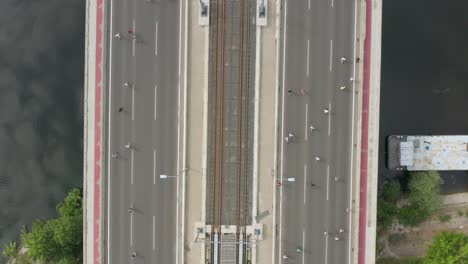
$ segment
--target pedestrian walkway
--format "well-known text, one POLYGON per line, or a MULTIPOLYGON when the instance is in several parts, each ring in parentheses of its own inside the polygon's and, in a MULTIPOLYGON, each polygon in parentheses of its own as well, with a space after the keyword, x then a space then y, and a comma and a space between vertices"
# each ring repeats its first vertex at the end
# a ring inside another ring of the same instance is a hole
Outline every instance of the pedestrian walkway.
POLYGON ((199 25, 199 18, 198 14, 199 6, 199 1, 189 1, 188 4, 189 19, 188 24, 188 34, 187 97, 187 165, 189 169, 186 174, 186 207, 185 238, 185 263, 195 264, 200 263, 205 263, 204 258, 205 249, 204 236, 205 232, 204 228, 205 220, 205 201, 206 153, 207 140, 206 135, 207 122, 208 84, 208 27, 203 27, 199 25))
POLYGON ((104 187, 105 174, 103 175, 105 164, 102 159, 103 152, 102 145, 103 113, 103 105, 102 101, 105 96, 105 89, 106 83, 103 77, 105 65, 103 59, 106 57, 103 43, 105 30, 104 11, 105 6, 102 0, 90 1, 88 0, 86 4, 85 51, 84 102, 84 164, 84 181, 83 188, 84 204, 83 219, 84 223, 83 230, 84 241, 83 258, 83 263, 98 264, 102 263, 104 246, 102 237, 104 222, 104 213, 102 203, 105 192, 104 187))
POLYGON ((382 0, 368 1, 360 0, 358 6, 361 11, 361 30, 360 39, 364 40, 363 66, 362 113, 360 113, 362 126, 360 150, 361 152, 360 171, 360 196, 358 201, 360 210, 359 215, 359 251, 358 264, 367 264, 375 262, 376 221, 377 197, 378 161, 379 129, 380 80, 381 54, 382 0))
POLYGON ((277 10, 277 2, 273 0, 269 0, 267 4, 268 8, 267 25, 257 28, 257 34, 260 35, 260 68, 258 74, 260 75, 259 90, 257 95, 258 105, 258 119, 256 125, 258 129, 258 136, 257 140, 258 148, 258 159, 257 172, 254 171, 258 178, 257 183, 258 192, 257 197, 257 210, 253 213, 254 223, 258 222, 262 224, 263 231, 263 239, 256 242, 256 256, 252 256, 257 260, 253 263, 272 263, 274 254, 274 205, 274 194, 276 187, 275 177, 276 157, 276 133, 272 133, 276 128, 275 118, 276 106, 276 90, 271 87, 278 87, 276 80, 273 76, 276 76, 277 58, 271 54, 276 54, 277 50, 277 40, 275 39, 277 27, 277 10))

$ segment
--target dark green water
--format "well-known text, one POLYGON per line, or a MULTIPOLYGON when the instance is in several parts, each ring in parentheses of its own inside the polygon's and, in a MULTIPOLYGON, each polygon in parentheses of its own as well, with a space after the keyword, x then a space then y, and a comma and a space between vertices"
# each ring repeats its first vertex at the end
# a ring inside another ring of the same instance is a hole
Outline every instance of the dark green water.
MULTIPOLYGON (((384 158, 384 137, 394 134, 412 135, 416 134, 423 135, 431 134, 436 135, 468 135, 468 127, 468 17, 466 13, 468 9, 468 1, 458 0, 439 1, 435 0, 383 0, 382 61, 380 135, 380 157, 379 180, 383 181, 386 177, 392 177, 396 174, 385 169, 384 158)), ((468 173, 464 171, 442 172, 445 183, 442 188, 445 193, 468 191, 468 173)))
POLYGON ((29 224, 36 218, 46 219, 55 216, 55 205, 65 197, 68 190, 74 187, 82 187, 83 175, 83 103, 85 0, 1 0, 0 5, 0 250, 5 242, 17 238, 21 226, 29 224))

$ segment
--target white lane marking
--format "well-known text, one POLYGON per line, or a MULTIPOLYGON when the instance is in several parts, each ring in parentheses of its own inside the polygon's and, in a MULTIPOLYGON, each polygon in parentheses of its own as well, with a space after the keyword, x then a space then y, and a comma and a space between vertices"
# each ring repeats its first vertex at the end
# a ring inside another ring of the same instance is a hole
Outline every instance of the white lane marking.
MULTIPOLYGON (((355 95, 354 97, 355 91, 355 85, 356 81, 354 81, 352 85, 352 116, 351 118, 352 122, 351 129, 351 143, 350 148, 351 152, 350 167, 350 178, 349 201, 349 209, 352 209, 352 204, 353 182, 353 173, 354 165, 353 167, 354 157, 354 132, 355 126, 354 128, 355 95)), ((357 5, 355 1, 354 3, 355 7, 354 12, 354 17, 353 50, 353 62, 354 60, 353 67, 353 75, 356 80, 356 39, 357 17, 357 5)), ((348 264, 351 264, 351 255, 352 246, 351 235, 348 235, 348 264)), ((349 234, 352 234, 352 211, 350 211, 349 216, 349 224, 348 231, 349 229, 349 234)))
MULTIPOLYGON (((112 114, 111 110, 112 100, 112 65, 113 67, 112 60, 112 50, 114 38, 113 37, 113 21, 112 17, 113 11, 113 0, 110 0, 110 12, 111 16, 110 21, 110 28, 109 37, 110 41, 109 62, 109 101, 108 114, 109 118, 108 123, 108 137, 110 143, 111 141, 111 124, 112 114)), ((112 191, 111 182, 111 177, 109 176, 107 185, 109 192, 108 190, 107 204, 109 205, 107 211, 107 219, 108 223, 107 228, 107 251, 108 263, 112 263, 111 260, 111 255, 110 251, 111 245, 111 223, 112 225, 111 218, 111 189, 112 191)), ((112 176, 111 171, 110 161, 107 164, 108 175, 112 176)), ((111 149, 110 151, 111 144, 108 144, 108 158, 111 154, 111 149)))
POLYGON ((310 44, 310 40, 307 40, 307 63, 306 67, 307 71, 307 76, 309 76, 309 63, 310 65, 309 60, 309 54, 310 44))
MULTIPOLYGON (((286 95, 285 92, 285 63, 286 43, 287 21, 287 5, 288 1, 285 0, 285 19, 284 23, 283 42, 283 59, 282 63, 283 63, 282 81, 283 95, 282 106, 281 135, 281 149, 280 160, 281 158, 280 165, 280 179, 282 182, 283 176, 283 158, 284 144, 283 140, 284 130, 284 100, 286 95)), ((282 251, 283 251, 282 246, 282 207, 283 203, 282 202, 283 188, 280 188, 280 195, 279 222, 280 220, 279 227, 279 232, 278 259, 281 259, 282 251)))
POLYGON ((156 149, 154 149, 153 154, 153 184, 157 183, 156 182, 156 149))
POLYGON ((153 228, 152 237, 152 248, 154 252, 155 248, 155 217, 153 214, 152 221, 152 230, 153 228))
POLYGON ((330 114, 332 110, 331 107, 331 103, 329 103, 329 107, 328 108, 329 112, 328 117, 328 136, 330 136, 331 132, 331 114, 330 114))
POLYGON ((308 0, 308 8, 310 11, 311 5, 311 0, 308 0))
POLYGON ((327 185, 326 192, 326 199, 328 202, 329 198, 329 179, 330 171, 330 167, 331 166, 327 165, 327 177, 326 182, 327 180, 326 187, 327 185))
MULTIPOLYGON (((282 133, 278 131, 279 123, 278 119, 279 113, 280 83, 280 69, 281 49, 281 45, 276 45, 276 49, 275 82, 275 107, 276 111, 274 111, 274 127, 277 129, 274 129, 274 139, 276 139, 274 144, 273 159, 273 166, 272 173, 276 180, 278 172, 278 149, 281 143, 277 141, 278 137, 278 133, 280 134, 282 133)), ((275 181, 272 182, 273 194, 273 213, 273 224, 272 226, 276 229, 272 233, 271 248, 272 246, 271 255, 272 263, 275 264, 275 255, 277 252, 277 226, 277 197, 278 189, 275 181)), ((276 1, 276 10, 279 15, 279 19, 276 20, 276 28, 277 30, 275 36, 276 38, 280 38, 280 33, 279 29, 282 18, 279 6, 280 6, 280 1, 276 1)))
MULTIPOLYGON (((182 33, 182 14, 181 16, 182 10, 182 4, 180 4, 179 17, 179 45, 178 60, 179 64, 178 71, 179 81, 180 79, 181 69, 180 64, 181 66, 181 62, 182 54, 181 56, 182 37, 181 39, 182 33)), ((176 255, 176 260, 177 258, 177 253, 176 255)), ((176 263, 178 263, 177 261, 176 263)), ((177 249, 176 250, 177 252, 177 249)))
POLYGON ((136 33, 136 23, 134 18, 133 23, 133 36, 132 40, 133 38, 132 45, 132 52, 133 56, 135 56, 136 42, 135 33, 136 35, 135 31, 136 33))
POLYGON ((154 119, 156 122, 157 116, 157 85, 155 85, 154 88, 155 91, 154 95, 155 93, 154 98, 154 119))
POLYGON ((302 252, 303 250, 302 255, 302 263, 305 264, 305 252, 304 254, 305 248, 305 231, 303 231, 302 234, 302 252))
POLYGON ((155 28, 155 54, 157 57, 158 53, 158 21, 156 21, 155 28))
MULTIPOLYGON (((187 74, 188 52, 188 14, 187 1, 184 1, 185 5, 184 11, 185 9, 184 23, 185 21, 184 30, 184 63, 183 61, 184 68, 183 97, 183 105, 184 113, 183 111, 182 136, 183 139, 182 144, 182 167, 187 173, 186 160, 186 150, 187 112, 187 74)), ((183 244, 185 240, 185 204, 186 174, 183 174, 181 181, 181 199, 177 195, 177 200, 182 201, 180 206, 181 216, 181 231, 180 240, 183 244)), ((180 263, 185 263, 184 258, 184 254, 181 254, 181 258, 180 263)), ((182 6, 180 9, 180 17, 182 17, 182 6)), ((179 263, 178 258, 176 255, 176 263, 179 263)), ((183 68, 179 63, 179 69, 183 68)), ((179 203, 176 210, 179 211, 179 203)), ((177 186, 179 186, 179 182, 177 180, 177 186)), ((179 243, 177 239, 175 243, 179 243)), ((179 214, 176 214, 177 219, 179 214)), ((179 43, 183 43, 180 40, 179 43)), ((176 228, 176 233, 178 233, 177 230, 176 228)), ((181 108, 179 105, 179 109, 181 108)), ((182 21, 182 19, 179 20, 182 21)))
POLYGON ((334 0, 331 0, 331 6, 333 9, 334 5, 334 0))
POLYGON ((305 109, 305 139, 307 142, 308 136, 308 105, 306 102, 305 109))
POLYGON ((134 182, 134 152, 132 148, 131 153, 131 169, 130 167, 131 173, 131 183, 133 186, 134 182))
POLYGON ((307 179, 307 166, 305 163, 304 168, 304 196, 303 194, 304 198, 304 204, 306 204, 306 195, 307 179))
POLYGON ((328 262, 328 235, 326 235, 325 238, 325 264, 329 263, 328 262))
POLYGON ((330 50, 329 65, 329 70, 331 73, 333 65, 333 59, 332 61, 333 55, 333 39, 331 39, 330 42, 330 50))
POLYGON ((130 213, 130 245, 133 246, 133 214, 135 213, 130 213))
POLYGON ((135 106, 135 89, 133 85, 132 94, 132 121, 134 120, 135 106))
MULTIPOLYGON (((181 110, 180 101, 180 89, 181 62, 182 54, 181 56, 182 42, 182 11, 183 3, 188 1, 180 1, 179 8, 179 39, 178 62, 178 120, 180 120, 180 114, 181 110)), ((175 244, 176 242, 175 259, 175 263, 179 263, 179 201, 179 196, 180 194, 179 189, 180 183, 179 179, 182 177, 176 177, 176 197, 175 201, 176 213, 175 244)), ((180 122, 178 122, 177 129, 177 153, 179 153, 180 147, 180 122)), ((180 239, 182 244, 184 240, 184 214, 183 209, 182 213, 182 220, 180 221, 182 225, 181 232, 182 239, 180 239)), ((187 42, 187 7, 185 4, 185 45, 187 42)), ((177 169, 177 173, 179 173, 180 160, 180 156, 181 155, 177 154, 177 160, 176 165, 177 169)), ((187 61, 187 52, 185 47, 184 58, 185 64, 187 61)), ((182 258, 181 262, 184 262, 184 254, 181 254, 182 258)), ((183 182, 185 181, 185 175, 182 176, 183 182)), ((186 74, 183 82, 186 82, 186 74)), ((183 193, 182 195, 185 200, 185 194, 183 193)), ((183 251, 183 244, 181 248, 183 251)), ((185 205, 184 202, 182 207, 185 205)))

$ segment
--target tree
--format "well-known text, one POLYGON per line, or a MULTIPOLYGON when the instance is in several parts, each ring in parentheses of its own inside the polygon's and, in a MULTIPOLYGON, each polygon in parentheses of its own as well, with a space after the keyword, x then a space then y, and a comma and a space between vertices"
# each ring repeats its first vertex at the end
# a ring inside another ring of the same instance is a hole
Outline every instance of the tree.
POLYGON ((61 247, 63 256, 72 257, 81 257, 83 241, 82 239, 83 235, 83 214, 81 193, 78 189, 74 189, 68 194, 63 203, 59 204, 57 207, 60 217, 57 219, 53 220, 54 230, 54 239, 61 247))
POLYGON ((430 214, 440 208, 441 205, 440 188, 441 179, 439 173, 436 171, 425 171, 423 172, 416 172, 411 174, 410 179, 408 186, 409 193, 408 198, 411 205, 419 208, 426 211, 430 214))
POLYGON ((58 218, 45 221, 38 220, 33 223, 30 232, 24 226, 21 231, 21 247, 28 248, 27 255, 23 256, 14 256, 15 248, 18 249, 15 244, 10 243, 4 251, 10 259, 15 259, 16 263, 27 263, 37 261, 42 263, 61 264, 73 264, 82 262, 83 228, 83 216, 82 199, 80 190, 74 188, 68 195, 57 207, 59 214, 58 218))
POLYGON ((81 193, 79 189, 72 189, 68 194, 64 201, 57 206, 57 212, 58 210, 60 216, 82 216, 83 212, 82 207, 82 197, 81 193))
POLYGON ((393 180, 384 184, 384 186, 382 188, 381 195, 384 200, 392 203, 396 203, 399 198, 400 198, 401 194, 401 188, 400 184, 397 180, 393 180))
POLYGON ((385 183, 379 193, 377 209, 377 220, 381 228, 384 228, 390 226, 399 212, 399 208, 397 208, 396 204, 401 195, 401 186, 397 180, 392 180, 385 183))
POLYGON ((468 236, 462 233, 450 232, 442 232, 434 238, 433 243, 429 246, 426 257, 425 256, 423 264, 449 264, 468 263, 468 236))
POLYGON ((21 236, 22 245, 28 249, 28 256, 32 259, 30 260, 45 262, 56 259, 57 256, 57 252, 60 252, 60 247, 58 243, 53 239, 54 234, 52 221, 42 221, 38 220, 33 223, 32 228, 30 232, 26 232, 24 228, 21 236))
MULTIPOLYGON (((427 171, 422 172, 414 172, 410 174, 407 191, 408 204, 405 205, 400 208, 393 209, 391 208, 378 209, 378 213, 384 210, 397 214, 399 223, 406 226, 415 226, 425 221, 430 214, 439 209, 441 205, 440 188, 441 179, 439 173, 435 171, 427 171)), ((382 197, 385 197, 390 200, 395 199, 395 202, 401 194, 400 186, 390 185, 382 191, 382 197)))
POLYGON ((11 243, 7 244, 1 254, 4 256, 11 258, 15 258, 18 256, 19 250, 18 246, 17 246, 16 242, 9 242, 11 243))

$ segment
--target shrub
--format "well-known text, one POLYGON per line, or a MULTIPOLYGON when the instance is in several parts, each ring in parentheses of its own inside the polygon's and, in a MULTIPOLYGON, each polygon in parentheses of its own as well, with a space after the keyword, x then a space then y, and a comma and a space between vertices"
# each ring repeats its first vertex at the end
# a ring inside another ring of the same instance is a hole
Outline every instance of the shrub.
POLYGON ((398 181, 394 180, 385 183, 382 187, 379 193, 377 211, 377 220, 380 228, 384 229, 392 224, 394 220, 398 214, 398 209, 396 205, 397 200, 401 197, 401 187, 398 181))
POLYGON ((412 257, 405 257, 407 258, 402 258, 398 259, 394 258, 386 258, 378 259, 376 262, 376 264, 423 264, 423 259, 412 257))
POLYGON ((378 199, 377 216, 377 220, 380 226, 383 227, 389 227, 393 222, 399 211, 396 205, 381 198, 378 199))
POLYGON ((451 215, 446 214, 444 215, 439 215, 439 221, 443 223, 449 222, 451 219, 451 215))
POLYGON ((378 256, 382 253, 383 249, 383 244, 381 240, 379 240, 378 236, 376 239, 376 256, 378 256))
POLYGON ((391 245, 395 245, 401 241, 407 238, 405 233, 394 233, 389 235, 388 240, 391 245))
POLYGON ((420 208, 416 206, 410 205, 412 206, 408 206, 401 208, 400 207, 398 218, 400 224, 407 226, 416 226, 423 222, 429 216, 429 212, 424 208, 420 208))
POLYGON ((396 203, 399 198, 400 198, 401 194, 401 187, 398 181, 397 180, 393 180, 384 184, 383 188, 382 186, 381 196, 384 200, 389 202, 396 203))

